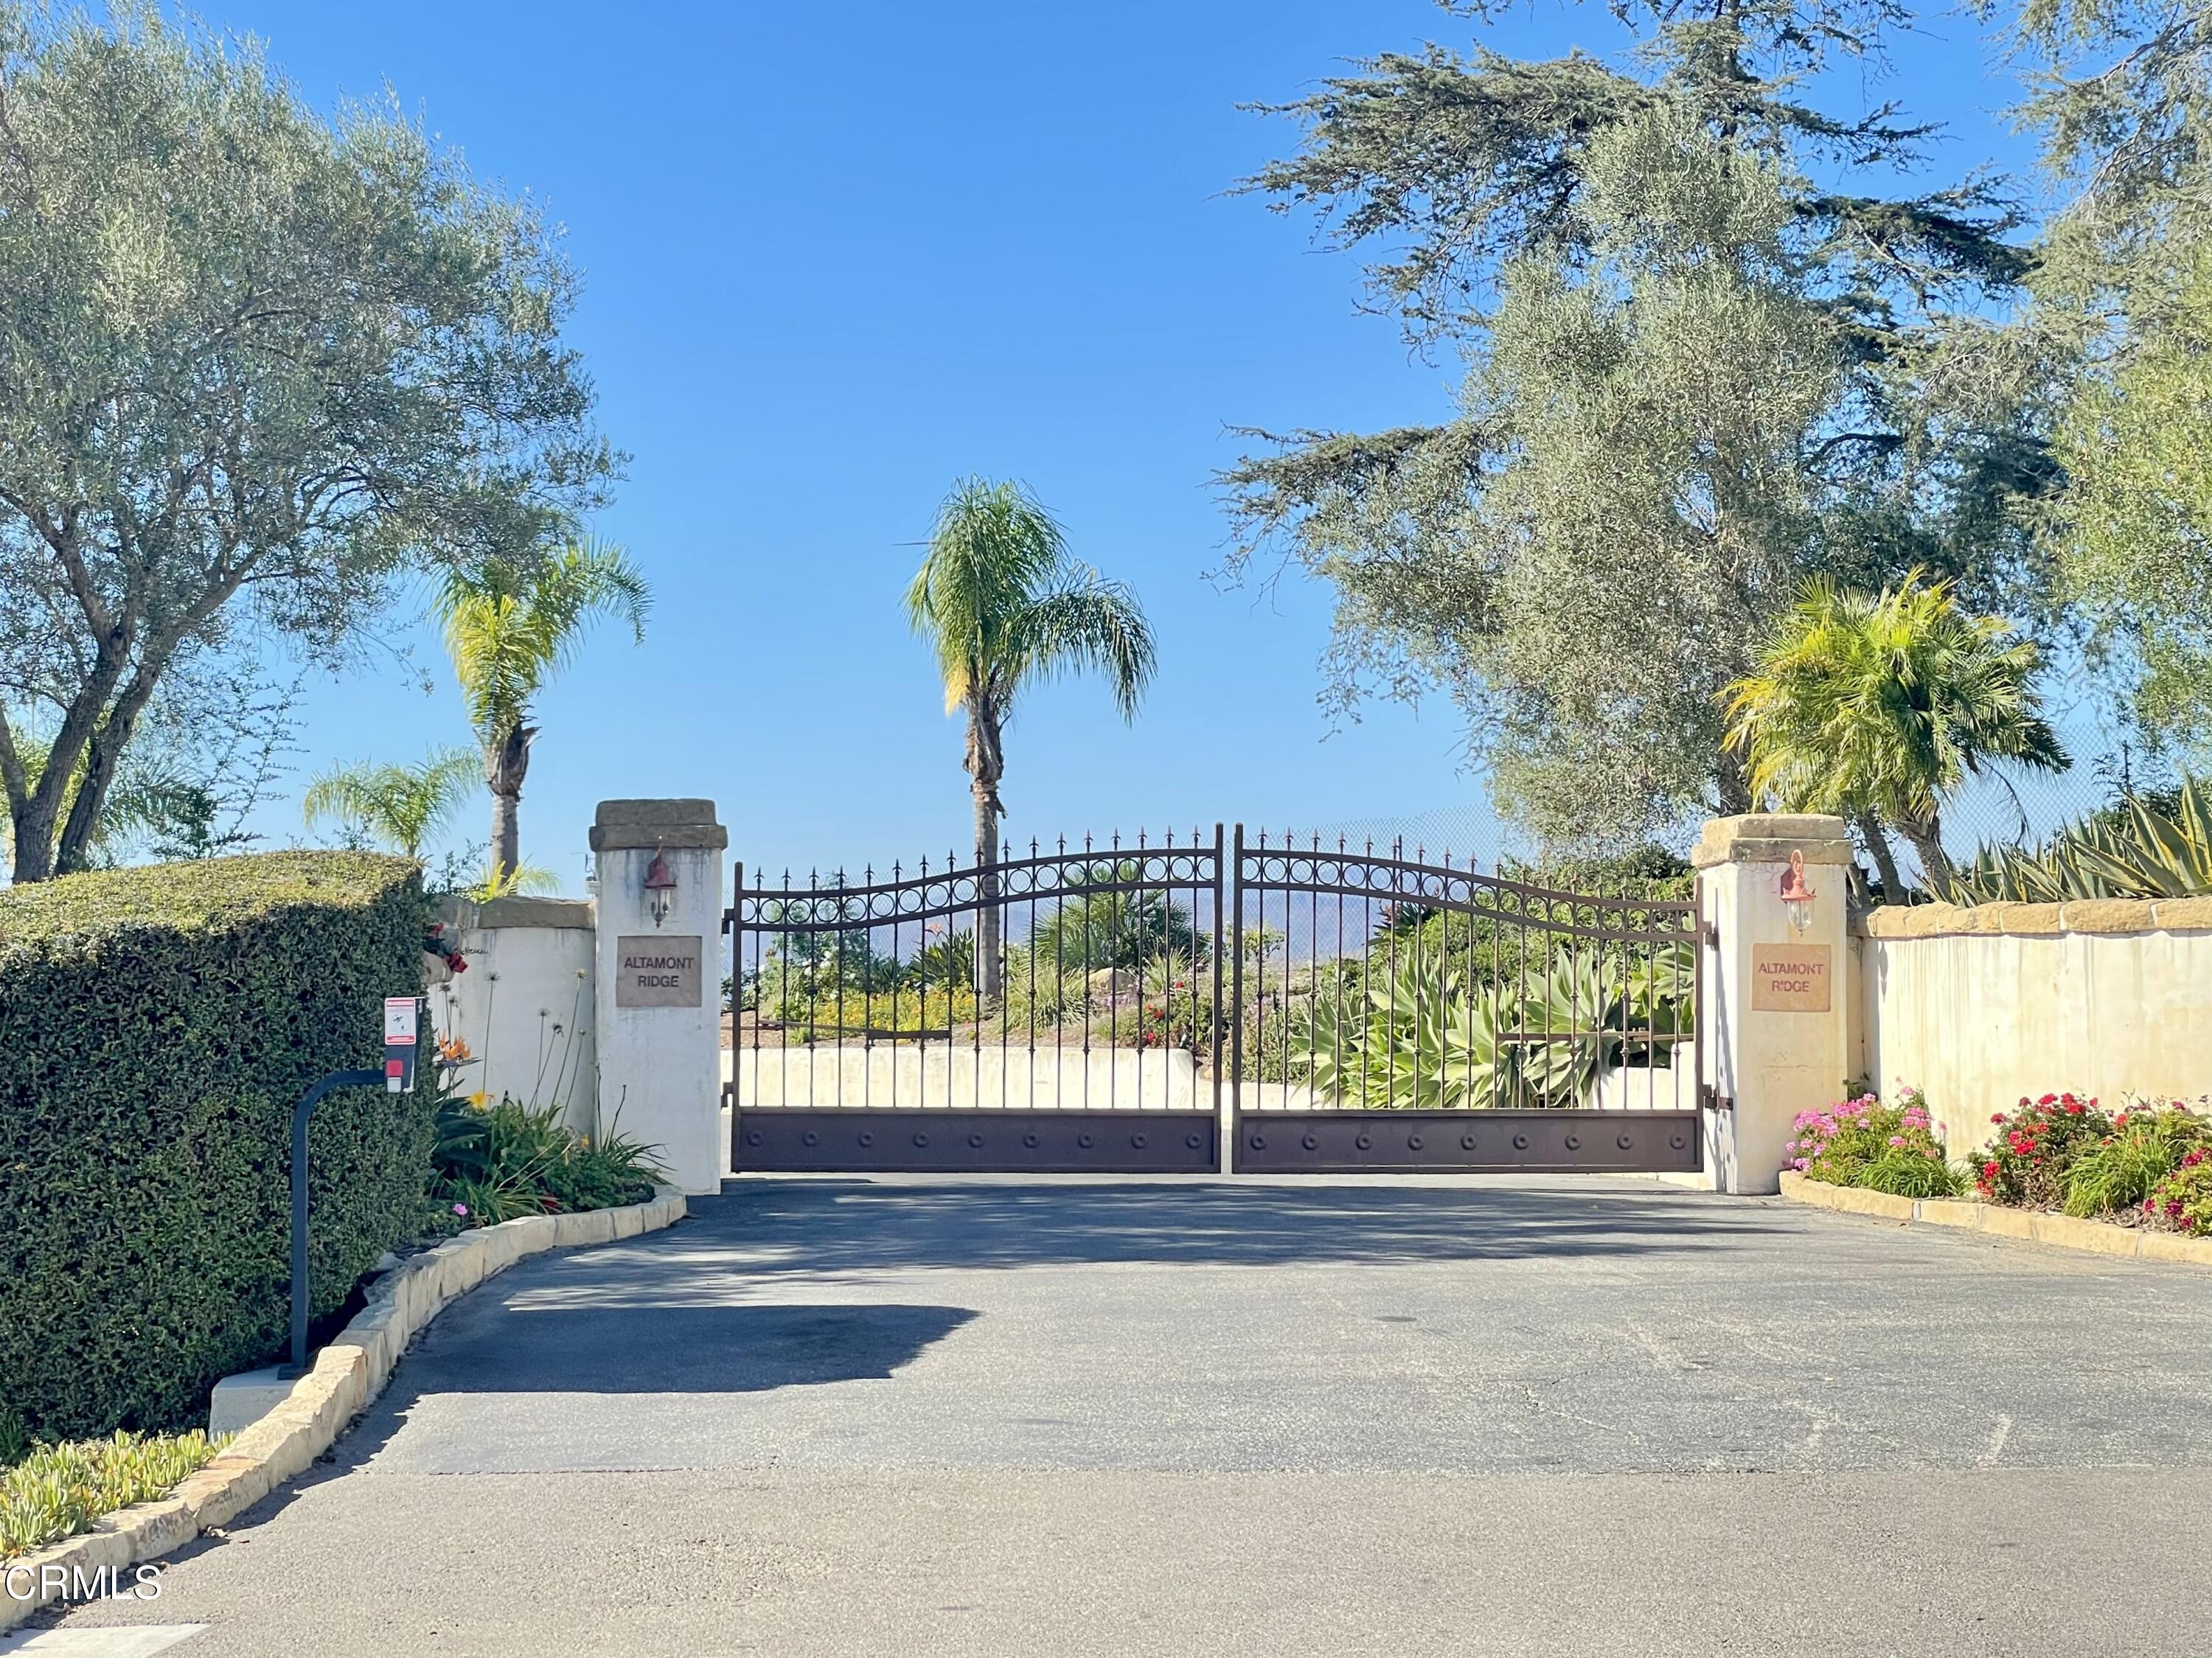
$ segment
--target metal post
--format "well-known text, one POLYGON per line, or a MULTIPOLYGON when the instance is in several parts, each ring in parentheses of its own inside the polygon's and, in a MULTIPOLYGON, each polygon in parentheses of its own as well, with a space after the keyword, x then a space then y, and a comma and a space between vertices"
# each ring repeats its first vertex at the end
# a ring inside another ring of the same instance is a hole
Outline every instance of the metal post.
POLYGON ((307 1260, 308 1213, 307 1128, 312 1110, 331 1090, 342 1086, 379 1086, 386 1081, 383 1069, 359 1069, 331 1073, 312 1085, 295 1106, 291 1121, 291 1237, 290 1241, 291 1361, 288 1373, 295 1376, 306 1372, 309 1295, 307 1260))

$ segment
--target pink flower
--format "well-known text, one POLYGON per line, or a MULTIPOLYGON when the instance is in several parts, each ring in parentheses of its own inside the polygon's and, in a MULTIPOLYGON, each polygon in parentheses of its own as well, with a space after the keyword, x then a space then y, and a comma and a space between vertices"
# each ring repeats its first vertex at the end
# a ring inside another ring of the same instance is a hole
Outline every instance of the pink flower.
POLYGON ((1890 1146, 1896 1148, 1902 1148, 1907 1145, 1907 1139, 1902 1135, 1892 1135, 1887 1141, 1890 1146))
POLYGON ((470 1213, 467 1206, 464 1203, 456 1202, 452 1206, 452 1211, 456 1216, 465 1218, 470 1213))

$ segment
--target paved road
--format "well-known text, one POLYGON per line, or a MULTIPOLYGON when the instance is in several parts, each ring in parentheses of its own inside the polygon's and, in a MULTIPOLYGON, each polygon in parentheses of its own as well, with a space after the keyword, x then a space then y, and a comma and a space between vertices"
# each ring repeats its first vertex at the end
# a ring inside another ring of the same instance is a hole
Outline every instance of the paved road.
POLYGON ((205 1621, 180 1658, 346 1654, 1186 1655, 2039 1654, 2138 1651, 2197 1628, 2212 1544, 2212 1276, 1626 1181, 1266 1183, 886 1181, 738 1181, 670 1233, 521 1264, 442 1316, 329 1466, 177 1559, 157 1605, 80 1610, 68 1625, 205 1621))

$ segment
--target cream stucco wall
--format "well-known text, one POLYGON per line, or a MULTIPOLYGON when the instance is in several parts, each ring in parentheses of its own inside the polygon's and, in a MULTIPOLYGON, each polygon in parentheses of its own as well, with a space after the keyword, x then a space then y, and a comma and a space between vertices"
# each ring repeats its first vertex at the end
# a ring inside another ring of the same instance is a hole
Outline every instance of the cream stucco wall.
POLYGON ((2021 1096, 2071 1089, 2115 1103, 2129 1094, 2196 1098, 2212 1090, 2212 900, 2157 903, 2107 901, 2064 905, 1933 906, 1865 917, 1857 944, 1860 1071, 1887 1096, 1904 1083, 1923 1089, 1954 1155, 1966 1156, 1986 1143, 1992 1114, 2014 1108, 2021 1096))
POLYGON ((1211 1106, 1211 1088, 1200 1083, 1192 1054, 1187 1050, 1068 1047, 1063 1053, 1048 1047, 886 1043, 748 1048, 722 1053, 723 1078, 735 1080, 738 1102, 746 1108, 843 1108, 1186 1110, 1211 1106))
POLYGON ((593 906, 589 900, 501 899, 481 904, 457 902, 445 912, 448 925, 457 931, 466 970, 430 988, 432 1021, 441 1036, 459 1035, 476 1060, 459 1074, 462 1087, 497 1099, 503 1095, 537 1108, 559 1102, 570 1126, 580 1133, 592 1133, 596 1090, 593 906))

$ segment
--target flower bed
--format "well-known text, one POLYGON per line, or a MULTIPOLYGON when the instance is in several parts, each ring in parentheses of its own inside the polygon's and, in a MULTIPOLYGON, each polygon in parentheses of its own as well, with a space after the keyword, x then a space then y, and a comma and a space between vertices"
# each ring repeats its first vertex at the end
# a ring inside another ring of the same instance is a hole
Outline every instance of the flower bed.
POLYGON ((2201 1099, 2195 1108, 2175 1101, 2142 1100, 2108 1114, 2095 1098, 2063 1091, 2021 1099, 2013 1110, 1992 1114, 1992 1139, 1967 1169, 1949 1163, 1921 1092, 1907 1088, 1891 1106, 1868 1092, 1795 1119, 1788 1169, 1823 1184, 1869 1189, 1911 1199, 1947 1198, 1962 1193, 1969 1181, 1984 1204, 2212 1237, 2212 1102, 2201 1099))
POLYGON ((2196 1236, 2212 1235, 2212 1170, 2200 1175, 2212 1152, 2212 1117, 2173 1102, 2142 1101, 2108 1114, 2095 1098, 2063 1093, 2022 1099, 2014 1111, 1992 1116, 1995 1136, 1976 1173, 1976 1186, 1985 1201, 2187 1232, 2196 1236))
POLYGON ((657 1150, 612 1130, 596 1139, 568 1129, 561 1103, 538 1106, 460 1091, 459 1073, 475 1061, 465 1042, 448 1035, 438 1041, 439 1103, 436 1110, 427 1233, 433 1238, 533 1215, 585 1212, 635 1205, 649 1199, 665 1172, 653 1155, 657 1150))
POLYGON ((1821 1109, 1798 1114, 1793 1123, 1796 1136, 1788 1145, 1790 1167, 1810 1179, 1829 1184, 1859 1187, 1910 1198, 1949 1197, 1964 1189, 1964 1176, 1947 1160, 1943 1145, 1920 1090, 1907 1088, 1894 1105, 1886 1105, 1869 1090, 1821 1109))

